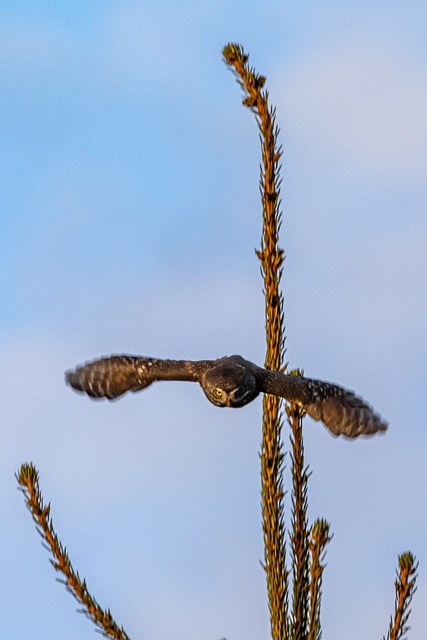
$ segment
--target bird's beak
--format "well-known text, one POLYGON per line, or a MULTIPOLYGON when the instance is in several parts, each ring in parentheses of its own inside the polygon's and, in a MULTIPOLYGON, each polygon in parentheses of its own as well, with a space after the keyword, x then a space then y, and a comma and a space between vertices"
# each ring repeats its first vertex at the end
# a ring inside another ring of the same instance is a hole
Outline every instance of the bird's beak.
POLYGON ((226 406, 229 407, 231 407, 231 399, 229 398, 227 398, 226 402, 226 406))

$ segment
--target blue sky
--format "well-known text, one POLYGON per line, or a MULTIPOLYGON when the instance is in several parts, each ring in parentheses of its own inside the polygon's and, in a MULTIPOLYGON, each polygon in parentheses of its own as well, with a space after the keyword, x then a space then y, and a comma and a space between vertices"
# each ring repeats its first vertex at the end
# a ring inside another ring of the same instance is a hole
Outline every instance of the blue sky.
POLYGON ((425 423, 427 180, 427 10, 422 2, 234 2, 57 2, 4 2, 0 8, 1 101, 0 326, 2 396, 0 494, 3 517, 0 563, 1 626, 5 636, 15 638, 93 638, 93 629, 55 578, 13 478, 21 462, 32 460, 39 469, 45 499, 51 502, 54 523, 76 567, 102 605, 107 606, 132 638, 258 639, 269 635, 262 557, 259 493, 260 400, 239 411, 221 411, 210 405, 196 386, 170 382, 112 404, 95 403, 71 393, 63 384, 63 371, 93 357, 120 352, 182 358, 211 358, 237 353, 261 363, 264 355, 263 304, 256 253, 261 229, 258 187, 259 142, 253 116, 240 105, 240 90, 221 60, 221 49, 229 40, 243 43, 258 71, 264 73, 282 131, 284 219, 281 242, 287 254, 283 278, 289 363, 312 376, 345 384, 371 401, 391 423, 387 436, 353 443, 334 439, 317 422, 305 421, 306 458, 310 466, 310 517, 326 516, 335 535, 328 549, 322 614, 324 637, 333 640, 383 636, 394 602, 393 585, 397 554, 410 548, 420 560, 419 588, 413 602, 411 640, 422 640, 427 623, 426 470, 427 431, 425 423))

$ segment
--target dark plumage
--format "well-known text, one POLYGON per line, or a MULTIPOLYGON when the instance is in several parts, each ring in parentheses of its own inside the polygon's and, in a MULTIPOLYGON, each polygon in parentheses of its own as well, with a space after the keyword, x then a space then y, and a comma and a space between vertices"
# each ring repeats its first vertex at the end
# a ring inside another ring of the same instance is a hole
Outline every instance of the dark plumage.
POLYGON ((350 438, 382 432, 387 429, 387 424, 370 406, 352 392, 336 385, 303 377, 283 374, 261 368, 237 355, 214 360, 190 361, 163 360, 140 356, 115 355, 90 362, 66 374, 66 381, 74 389, 95 398, 115 399, 128 391, 140 391, 156 381, 165 380, 179 380, 199 383, 210 402, 217 406, 241 407, 249 403, 260 393, 272 394, 300 404, 313 419, 322 421, 334 435, 344 435, 350 438))

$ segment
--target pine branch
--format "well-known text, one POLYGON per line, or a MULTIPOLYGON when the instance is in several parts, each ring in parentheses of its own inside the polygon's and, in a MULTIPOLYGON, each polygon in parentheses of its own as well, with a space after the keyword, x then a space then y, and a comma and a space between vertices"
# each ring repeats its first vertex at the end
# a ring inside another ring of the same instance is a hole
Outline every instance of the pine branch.
POLYGON ((283 362, 285 351, 283 296, 279 289, 283 270, 284 252, 278 245, 278 234, 281 226, 280 175, 281 166, 279 162, 283 151, 277 142, 280 130, 275 121, 275 109, 270 107, 268 101, 268 91, 262 91, 267 78, 256 73, 248 64, 248 57, 240 45, 230 44, 223 49, 223 54, 226 64, 232 67, 245 96, 243 105, 248 106, 254 114, 259 128, 262 151, 262 164, 260 168, 260 188, 263 210, 263 231, 261 243, 261 251, 257 251, 264 279, 264 289, 266 308, 266 322, 267 344, 265 367, 273 370, 284 371, 286 367, 283 362))
MULTIPOLYGON (((275 123, 275 110, 268 105, 268 92, 263 90, 266 78, 258 74, 248 64, 248 57, 240 45, 229 44, 222 50, 225 63, 232 68, 244 93, 243 104, 249 107, 255 116, 259 130, 262 149, 262 164, 260 168, 260 188, 263 211, 263 228, 260 251, 256 252, 260 260, 264 283, 267 346, 265 361, 265 368, 282 371, 286 368, 283 362, 285 339, 284 334, 283 297, 279 289, 284 257, 283 250, 278 247, 278 236, 281 220, 279 192, 280 186, 279 180, 281 149, 277 145, 279 130, 275 123)), ((282 421, 280 399, 271 395, 265 395, 263 402, 263 432, 261 450, 262 507, 264 544, 264 567, 266 572, 271 628, 273 640, 286 640, 288 636, 288 572, 286 568, 286 561, 282 474, 284 457, 281 440, 282 421)))
POLYGON ((416 573, 418 566, 412 553, 406 552, 398 557, 399 568, 396 573, 396 578, 395 585, 396 595, 394 616, 391 616, 387 640, 403 640, 405 635, 409 629, 408 620, 411 612, 410 605, 413 596, 416 590, 416 573))
POLYGON ((307 496, 308 470, 305 466, 304 459, 304 450, 302 434, 302 423, 303 411, 297 404, 291 404, 287 409, 288 418, 292 430, 291 441, 292 450, 291 454, 293 490, 292 495, 292 521, 291 546, 293 581, 292 626, 292 639, 297 640, 306 640, 308 632, 308 614, 310 585, 309 562, 309 536, 307 511, 308 507, 307 496))
POLYGON ((78 573, 74 571, 66 550, 59 540, 54 530, 52 520, 50 516, 50 504, 44 505, 39 486, 39 475, 37 469, 30 463, 22 465, 16 477, 25 498, 27 506, 36 524, 37 529, 54 557, 50 561, 55 570, 62 573, 65 579, 60 581, 64 583, 66 588, 83 607, 81 611, 94 623, 105 637, 112 638, 116 640, 130 640, 122 627, 118 627, 109 610, 103 610, 93 597, 89 593, 85 580, 81 580, 78 573))
POLYGON ((323 519, 315 520, 311 530, 310 551, 310 602, 309 621, 308 640, 321 640, 320 612, 322 578, 325 565, 323 564, 326 546, 331 539, 329 524, 323 519))

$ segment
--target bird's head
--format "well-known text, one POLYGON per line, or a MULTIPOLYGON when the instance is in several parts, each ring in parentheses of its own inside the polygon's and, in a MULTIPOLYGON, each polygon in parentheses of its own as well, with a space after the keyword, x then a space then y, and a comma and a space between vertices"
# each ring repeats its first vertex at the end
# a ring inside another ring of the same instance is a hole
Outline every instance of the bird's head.
POLYGON ((223 362, 214 366, 206 372, 201 383, 204 392, 209 401, 215 405, 221 407, 228 407, 239 408, 251 402, 258 394, 255 377, 251 371, 239 364, 223 362))

